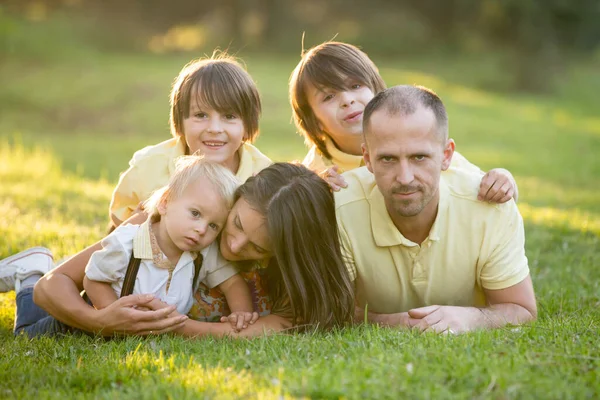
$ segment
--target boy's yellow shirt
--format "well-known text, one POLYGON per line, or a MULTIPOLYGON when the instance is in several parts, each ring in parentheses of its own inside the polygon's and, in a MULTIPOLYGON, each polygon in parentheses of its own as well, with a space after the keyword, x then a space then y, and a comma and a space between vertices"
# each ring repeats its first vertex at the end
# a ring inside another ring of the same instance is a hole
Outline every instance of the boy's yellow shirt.
MULTIPOLYGON (((154 191, 166 185, 175 168, 175 160, 185 154, 185 141, 180 138, 173 138, 158 144, 146 147, 134 153, 127 170, 121 174, 119 181, 113 193, 109 211, 111 215, 123 221, 130 217, 139 204, 149 198, 154 191)), ((240 164, 236 176, 241 182, 254 175, 271 164, 271 160, 250 143, 243 143, 239 150, 240 158, 240 164)))
MULTIPOLYGON (((365 165, 364 160, 362 155, 354 155, 345 153, 338 149, 332 140, 326 136, 325 141, 326 147, 331 156, 331 159, 327 158, 313 145, 303 160, 302 164, 311 170, 317 173, 321 173, 326 169, 336 164, 339 168, 338 173, 350 171, 365 165)), ((451 163, 452 168, 474 173, 484 174, 478 167, 471 163, 463 156, 459 153, 455 151, 451 163)))

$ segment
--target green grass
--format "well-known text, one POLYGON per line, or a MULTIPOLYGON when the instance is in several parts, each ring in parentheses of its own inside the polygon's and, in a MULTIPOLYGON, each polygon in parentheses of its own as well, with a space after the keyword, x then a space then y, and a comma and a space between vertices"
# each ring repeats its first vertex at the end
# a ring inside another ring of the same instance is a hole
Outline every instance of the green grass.
MULTIPOLYGON (((375 57, 388 84, 417 83, 435 88, 449 109, 451 132, 461 153, 484 169, 503 166, 514 172, 520 187, 519 207, 525 219, 528 256, 539 303, 539 320, 529 326, 451 337, 419 334, 375 327, 360 327, 326 334, 282 335, 251 340, 187 340, 169 337, 107 341, 76 337, 28 341, 11 337, 15 294, 0 295, 0 398, 80 398, 237 398, 313 397, 318 398, 596 398, 600 395, 600 189, 600 126, 598 92, 600 81, 599 66, 582 63, 564 74, 558 93, 547 97, 483 91, 479 83, 495 78, 502 70, 481 68, 456 60, 380 60, 375 57)), ((60 257, 72 254, 100 238, 107 222, 107 209, 112 188, 134 150, 168 138, 168 91, 173 78, 190 56, 116 55, 85 51, 85 55, 69 58, 13 57, 0 64, 0 258, 30 246, 44 244, 60 257)), ((285 84, 297 58, 242 54, 263 95, 264 110, 258 147, 275 160, 301 159, 306 150, 291 124, 285 84)))

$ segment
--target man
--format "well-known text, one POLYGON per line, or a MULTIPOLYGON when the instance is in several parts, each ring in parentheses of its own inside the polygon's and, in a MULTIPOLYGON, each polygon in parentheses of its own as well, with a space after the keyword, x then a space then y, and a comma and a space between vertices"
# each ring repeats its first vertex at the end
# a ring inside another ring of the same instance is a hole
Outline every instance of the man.
POLYGON ((455 147, 454 141, 448 138, 448 120, 444 106, 436 94, 425 88, 410 86, 396 86, 379 93, 365 108, 363 118, 364 143, 362 147, 365 167, 344 174, 348 188, 335 194, 338 220, 343 247, 351 277, 355 283, 358 319, 384 325, 413 327, 426 331, 458 333, 475 329, 498 327, 507 324, 519 324, 536 319, 536 302, 524 249, 524 232, 522 219, 514 202, 491 204, 476 200, 481 176, 461 171, 449 171, 441 176, 442 171, 448 170, 455 147))

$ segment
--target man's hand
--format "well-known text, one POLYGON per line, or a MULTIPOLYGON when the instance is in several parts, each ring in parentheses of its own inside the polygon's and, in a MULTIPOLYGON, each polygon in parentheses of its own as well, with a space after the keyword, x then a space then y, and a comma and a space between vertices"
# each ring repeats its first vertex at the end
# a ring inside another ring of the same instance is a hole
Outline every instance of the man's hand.
POLYGON ((335 165, 321 172, 319 176, 326 181, 331 187, 334 191, 338 191, 342 188, 346 188, 347 184, 345 180, 339 173, 339 166, 335 165))
POLYGON ((164 306, 155 302, 156 299, 151 295, 131 295, 119 299, 102 310, 98 310, 98 314, 97 322, 98 328, 97 332, 104 336, 111 336, 115 334, 136 335, 161 334, 181 328, 189 317, 177 313, 175 306, 164 306), (137 308, 145 307, 153 310, 151 311, 143 311, 137 308))
POLYGON ((504 203, 513 198, 517 201, 518 193, 517 186, 513 176, 508 170, 500 168, 490 170, 483 176, 478 194, 478 200, 493 203, 504 203))
POLYGON ((243 329, 247 328, 249 324, 252 325, 258 320, 259 316, 258 312, 245 312, 240 311, 232 313, 228 316, 221 317, 221 322, 229 322, 234 330, 235 332, 239 332, 243 329))
POLYGON ((413 309, 408 311, 411 326, 423 332, 431 332, 457 334, 466 332, 479 326, 478 321, 483 317, 482 310, 474 307, 467 307, 447 306, 434 305, 413 309))

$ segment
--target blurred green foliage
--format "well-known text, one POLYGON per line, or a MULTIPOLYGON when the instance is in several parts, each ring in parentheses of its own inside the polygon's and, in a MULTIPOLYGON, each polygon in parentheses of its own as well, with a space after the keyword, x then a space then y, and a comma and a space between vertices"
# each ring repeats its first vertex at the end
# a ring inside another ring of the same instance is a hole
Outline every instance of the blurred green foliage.
POLYGON ((107 0, 100 2, 89 0, 5 0, 0 2, 0 56, 9 56, 17 49, 20 54, 29 51, 51 57, 63 57, 74 51, 90 51, 90 47, 104 51, 147 51, 162 52, 211 49, 217 46, 235 51, 255 51, 299 54, 302 49, 335 37, 364 47, 371 54, 390 57, 407 57, 435 53, 484 58, 492 54, 501 67, 510 73, 511 78, 506 84, 507 89, 525 91, 548 91, 554 88, 554 78, 564 72, 570 60, 598 56, 600 47, 600 3, 596 0, 445 0, 422 0, 417 2, 406 0, 331 0, 326 2, 315 0, 225 0, 217 2, 205 0, 172 0, 168 2, 157 0, 107 0), (62 39, 59 46, 47 46, 42 38, 48 33, 62 39), (39 29, 40 22, 51 18, 54 22, 39 29), (77 46, 84 41, 88 46, 77 46))

